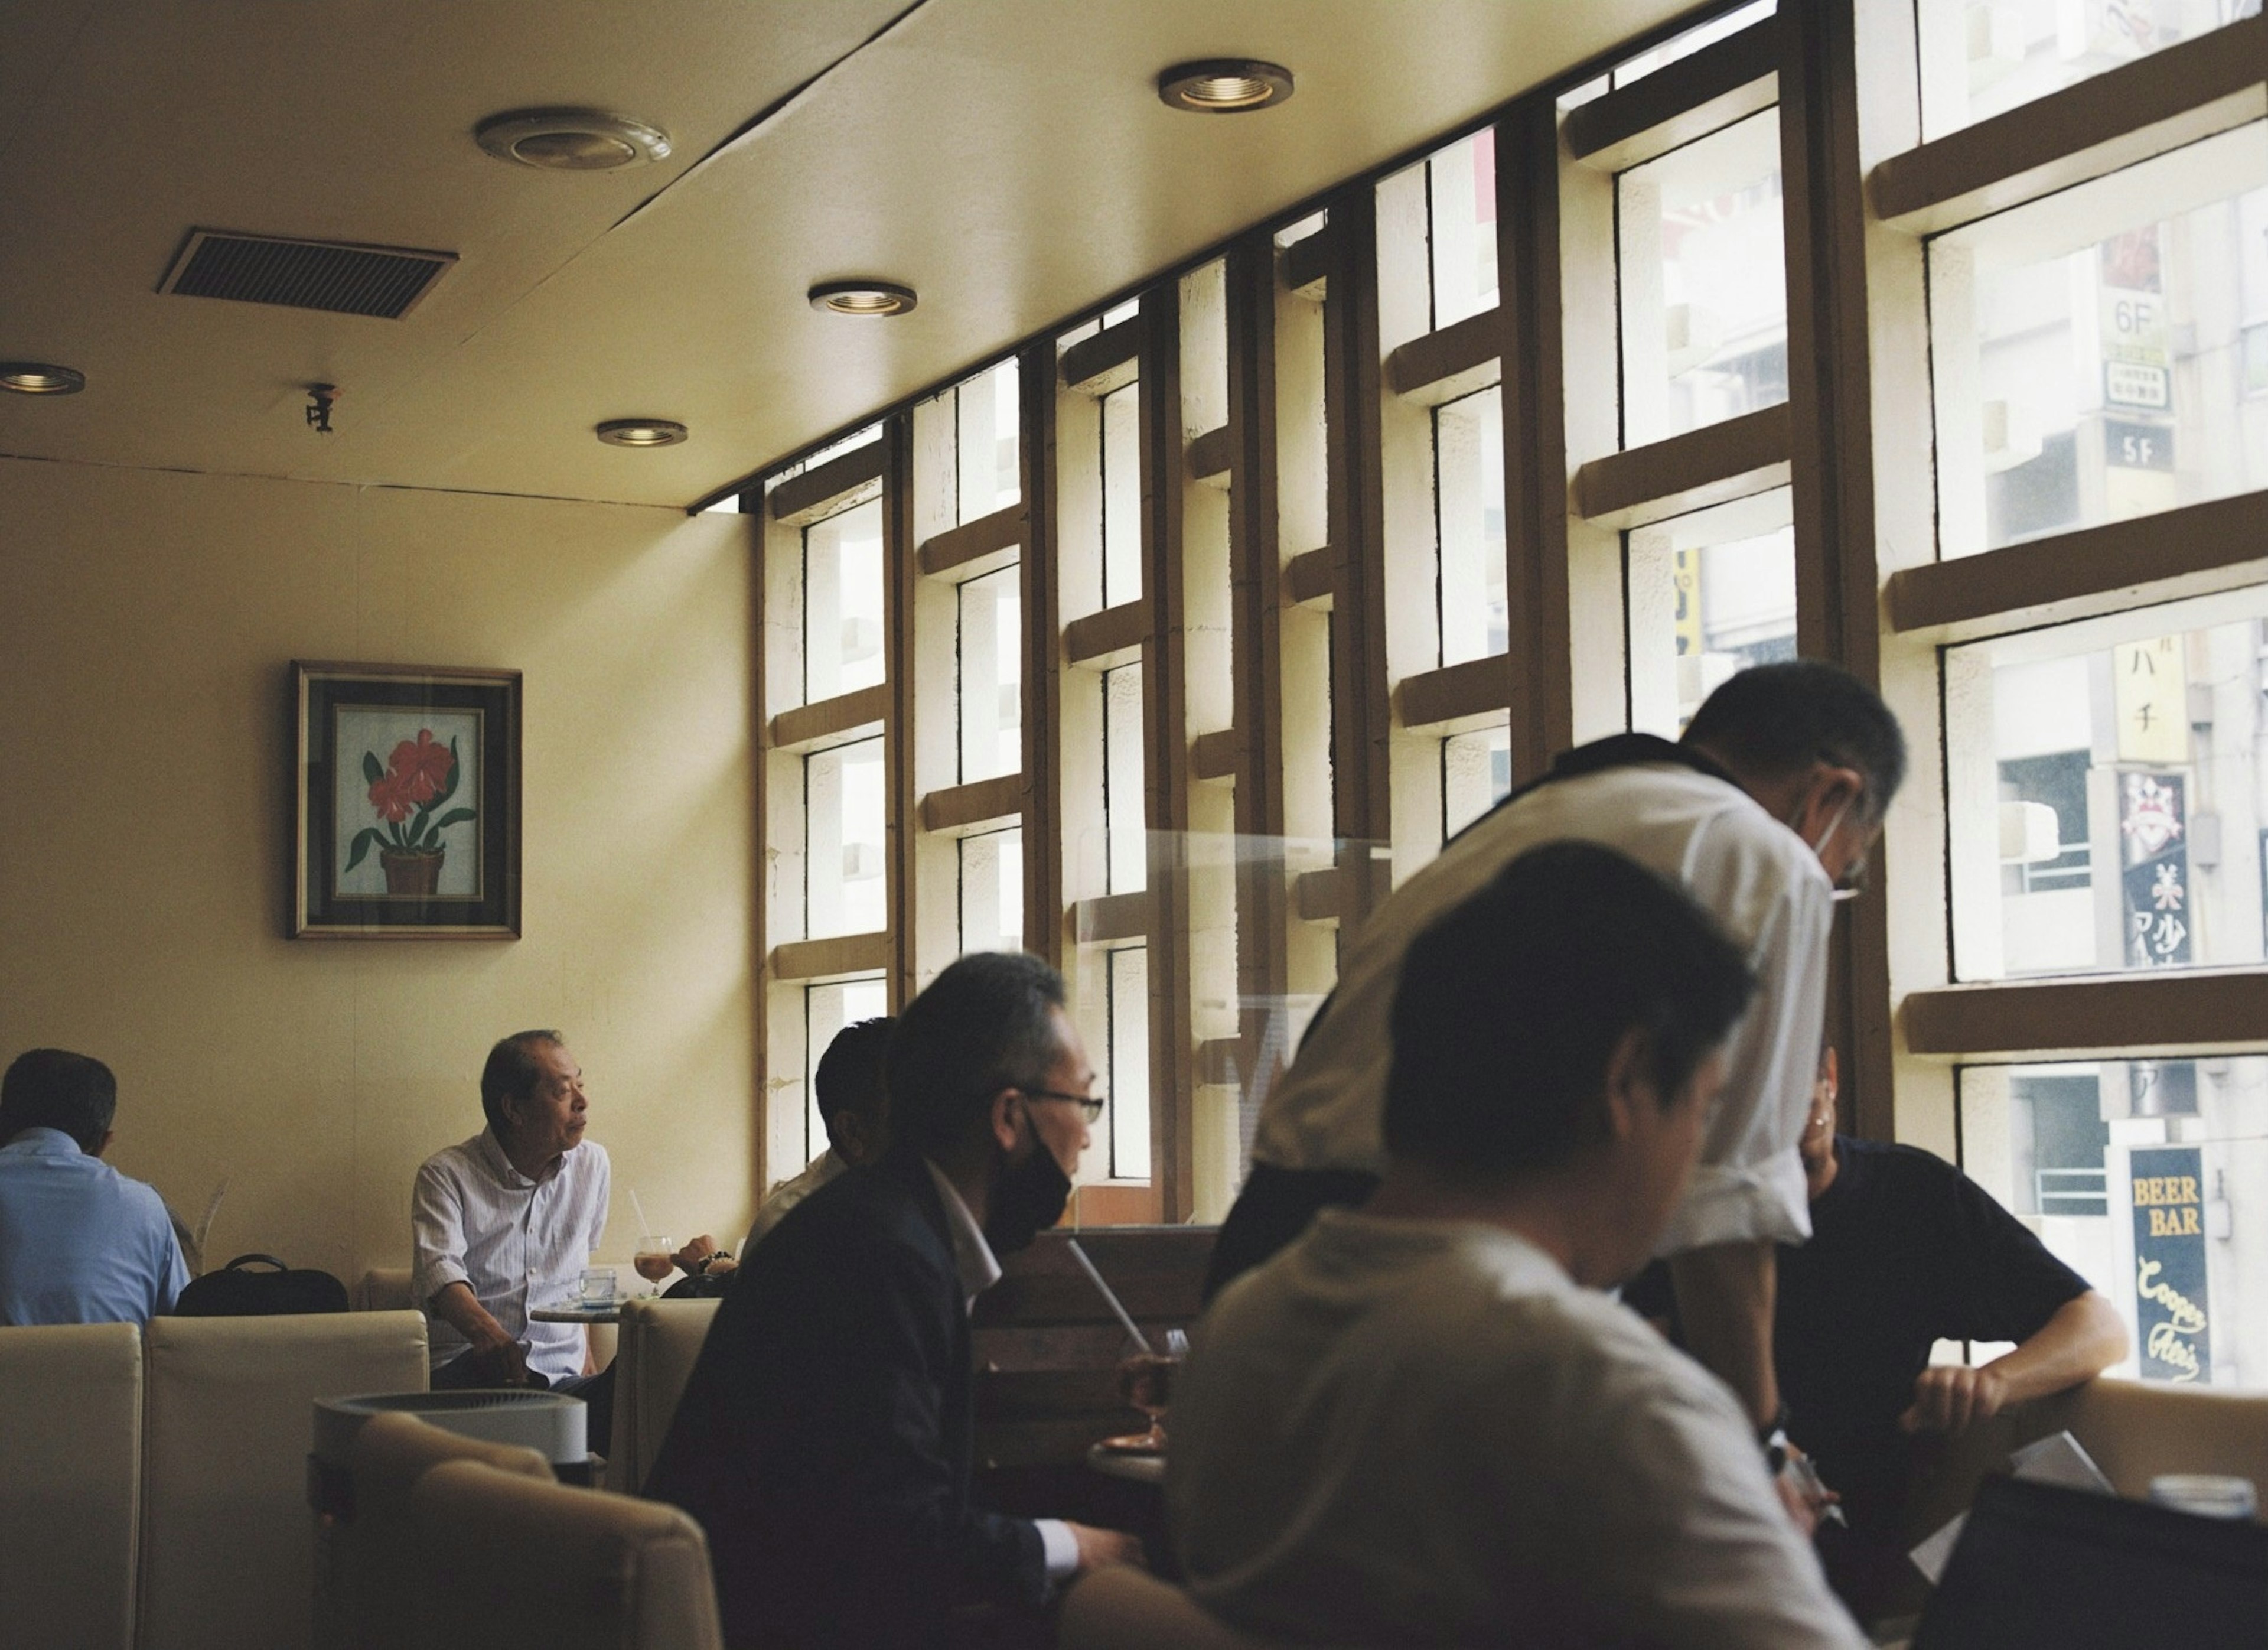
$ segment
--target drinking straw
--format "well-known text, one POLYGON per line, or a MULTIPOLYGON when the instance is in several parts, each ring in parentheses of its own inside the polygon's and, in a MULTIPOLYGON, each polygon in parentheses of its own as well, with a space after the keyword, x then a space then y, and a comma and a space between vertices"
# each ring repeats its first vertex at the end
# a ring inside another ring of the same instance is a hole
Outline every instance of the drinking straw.
POLYGON ((1117 1296, 1111 1289, 1075 1238, 1067 1241, 1066 1247, 1097 1289, 1135 1344, 1146 1352, 1153 1350, 1117 1296))
POLYGON ((628 1189, 628 1193, 639 1223, 639 1230, 642 1236, 653 1231, 644 1214, 642 1204, 634 1189, 628 1189))

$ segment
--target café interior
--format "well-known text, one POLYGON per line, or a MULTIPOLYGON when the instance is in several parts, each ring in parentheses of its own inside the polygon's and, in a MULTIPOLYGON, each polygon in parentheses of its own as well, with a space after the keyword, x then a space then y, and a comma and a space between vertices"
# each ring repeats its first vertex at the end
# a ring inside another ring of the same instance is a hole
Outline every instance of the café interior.
MULTIPOLYGON (((837 1029, 901 1008, 963 953, 1021 947, 1057 965, 1104 1097, 1064 1219, 977 1308, 979 1484, 1008 1506, 1074 1492, 1140 1518, 1156 1486, 1092 1470, 1089 1447, 1135 1420, 1116 1397, 1116 1322, 1062 1247, 1072 1232, 1144 1326, 1186 1327, 1264 1102, 1370 910, 1566 749, 1630 729, 1675 738, 1708 692, 1749 665, 1831 659, 1880 691, 1912 750, 1861 895, 1837 908, 1825 994, 1846 1135, 1919 1145, 1957 1165, 2118 1308, 2131 1351, 2102 1380, 1977 1444, 1934 1485, 1947 1516, 2014 1443, 2068 1427, 2125 1496, 2169 1470, 2268 1474, 2268 28, 2244 0, 680 0, 669 6, 46 0, 0 18, 0 1051, 83 1050, 117 1072, 116 1168, 161 1191, 206 1267, 258 1252, 347 1282, 345 1319, 209 1320, 247 1341, 144 1335, 84 1367, 0 1357, 0 1620, 54 1622, 42 1643, 346 1644, 414 1519, 405 1488, 364 1551, 306 1482, 309 1399, 424 1385, 424 1332, 409 1288, 410 1182, 428 1155, 475 1131, 482 1056, 507 1031, 556 1026, 581 1064, 616 1199, 595 1263, 622 1269, 652 1228, 737 1246, 762 1196, 826 1148, 810 1078, 837 1029), (434 899, 324 871, 356 770, 307 696, 320 677, 480 678, 481 808, 434 899)), ((593 1332, 622 1366, 608 1488, 637 1488, 707 1321, 648 1310, 593 1332)), ((705 1564, 658 1536, 614 1643, 702 1645, 705 1564)), ((523 1561, 495 1536, 490 1603, 523 1561)))

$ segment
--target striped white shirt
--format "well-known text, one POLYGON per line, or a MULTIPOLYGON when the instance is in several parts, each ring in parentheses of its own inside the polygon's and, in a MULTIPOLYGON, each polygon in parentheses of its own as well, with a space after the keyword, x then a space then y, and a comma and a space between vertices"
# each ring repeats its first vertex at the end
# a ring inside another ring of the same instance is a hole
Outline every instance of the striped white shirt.
POLYGON ((526 1347, 528 1368, 554 1381, 583 1373, 585 1336, 580 1325, 530 1322, 527 1311, 572 1296, 605 1229, 610 1190, 610 1164, 604 1148, 588 1140, 572 1148, 534 1181, 514 1169, 492 1131, 434 1153, 418 1170, 413 1194, 414 1299, 428 1310, 431 1365, 437 1369, 469 1349, 459 1331, 429 1309, 433 1296, 460 1280, 509 1335, 526 1347))

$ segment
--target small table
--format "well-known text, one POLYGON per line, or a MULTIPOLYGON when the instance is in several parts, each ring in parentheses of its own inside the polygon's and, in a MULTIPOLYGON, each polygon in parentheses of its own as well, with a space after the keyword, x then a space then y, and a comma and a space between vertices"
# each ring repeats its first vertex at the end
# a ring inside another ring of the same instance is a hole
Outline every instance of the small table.
POLYGON ((1166 1461, 1162 1455, 1130 1454, 1106 1449, 1100 1442, 1089 1447, 1086 1457, 1088 1466, 1100 1474, 1130 1482, 1162 1486, 1166 1474, 1166 1461))
POLYGON ((617 1297, 612 1303, 603 1306, 562 1305, 532 1309, 528 1315, 532 1322, 576 1323, 586 1325, 619 1323, 624 1298, 617 1297))

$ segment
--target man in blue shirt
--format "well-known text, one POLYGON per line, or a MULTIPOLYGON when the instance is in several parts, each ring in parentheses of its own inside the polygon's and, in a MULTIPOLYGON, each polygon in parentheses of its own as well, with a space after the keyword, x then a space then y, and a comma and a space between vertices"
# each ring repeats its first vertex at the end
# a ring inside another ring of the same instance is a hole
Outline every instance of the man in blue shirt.
POLYGON ((165 1205, 154 1188, 122 1175, 99 1160, 112 1138, 116 1100, 116 1079, 102 1062, 63 1050, 41 1048, 20 1055, 0 1081, 0 1325, 133 1322, 169 1312, 189 1278, 165 1205))

